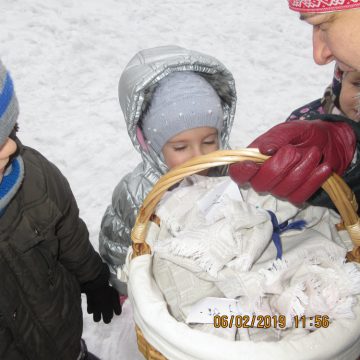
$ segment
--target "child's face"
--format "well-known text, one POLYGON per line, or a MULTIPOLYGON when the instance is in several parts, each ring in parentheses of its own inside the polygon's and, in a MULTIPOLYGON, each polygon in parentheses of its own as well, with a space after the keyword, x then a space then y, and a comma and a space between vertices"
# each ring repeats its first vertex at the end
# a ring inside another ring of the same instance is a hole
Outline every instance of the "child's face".
POLYGON ((360 114, 359 110, 360 104, 360 72, 353 71, 345 73, 342 80, 342 84, 339 101, 340 103, 340 107, 342 111, 346 116, 355 121, 358 122, 360 121, 360 114))
POLYGON ((4 144, 0 149, 0 182, 2 178, 5 170, 5 168, 9 161, 10 156, 15 153, 15 152, 17 148, 16 142, 9 138, 8 137, 6 141, 4 144))
POLYGON ((197 128, 191 129, 182 132, 171 138, 164 146, 162 150, 165 162, 169 169, 181 164, 190 159, 196 156, 207 154, 219 149, 218 131, 214 128, 208 127, 201 127, 197 128))

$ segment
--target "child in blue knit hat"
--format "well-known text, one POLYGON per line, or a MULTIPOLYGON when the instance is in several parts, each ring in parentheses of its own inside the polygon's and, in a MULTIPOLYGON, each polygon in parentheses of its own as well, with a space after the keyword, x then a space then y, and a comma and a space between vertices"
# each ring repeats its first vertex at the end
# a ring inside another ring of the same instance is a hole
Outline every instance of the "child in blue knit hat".
MULTIPOLYGON (((207 154, 216 150, 229 148, 228 141, 235 113, 236 94, 233 76, 221 62, 209 55, 175 46, 163 46, 140 51, 134 56, 122 73, 119 84, 119 98, 129 134, 135 148, 141 154, 142 160, 132 172, 124 176, 114 190, 112 201, 103 216, 99 241, 100 245, 100 253, 105 261, 109 264, 111 272, 111 282, 118 290, 120 294, 127 295, 126 274, 122 271, 128 249, 131 243, 130 234, 140 207, 144 199, 159 178, 169 170, 195 156, 207 154)), ((225 175, 225 169, 212 169, 209 175, 225 175)), ((206 171, 201 175, 207 175, 206 171)))
POLYGON ((60 359, 97 359, 92 355, 87 353, 85 343, 81 340, 82 326, 81 291, 87 295, 88 312, 93 314, 94 321, 98 321, 102 318, 105 323, 110 322, 114 314, 120 314, 121 310, 116 290, 108 285, 109 272, 108 266, 102 262, 90 243, 86 226, 80 218, 76 202, 66 179, 56 167, 35 150, 22 145, 16 134, 18 113, 18 105, 11 78, 9 73, 0 61, 0 235, 0 359, 35 359, 39 360, 60 359))

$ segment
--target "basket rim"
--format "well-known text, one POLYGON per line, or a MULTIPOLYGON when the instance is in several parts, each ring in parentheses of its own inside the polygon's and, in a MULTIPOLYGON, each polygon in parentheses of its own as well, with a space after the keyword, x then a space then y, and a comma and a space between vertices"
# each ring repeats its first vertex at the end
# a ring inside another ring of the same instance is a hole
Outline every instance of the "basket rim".
MULTIPOLYGON (((212 167, 228 165, 241 161, 249 160, 260 164, 267 160, 269 157, 260 153, 258 149, 250 148, 233 150, 218 150, 208 154, 195 157, 172 169, 160 178, 145 198, 143 204, 139 210, 131 235, 133 251, 133 257, 151 253, 150 247, 146 242, 147 225, 158 203, 166 191, 172 186, 179 182, 187 176, 203 171, 212 167)), ((345 228, 348 232, 352 240, 354 247, 348 254, 348 260, 360 262, 360 220, 357 214, 358 205, 354 193, 339 175, 333 173, 323 184, 322 187, 327 193, 338 210, 343 222, 345 228)))
MULTIPOLYGON (((187 344, 186 351, 190 354, 198 354, 200 350, 201 339, 209 338, 213 340, 209 346, 214 348, 208 352, 211 356, 206 359, 229 359, 229 356, 216 357, 215 354, 219 355, 219 351, 225 351, 228 355, 234 347, 238 350, 247 347, 248 342, 235 342, 224 339, 213 334, 204 333, 179 322, 170 315, 165 300, 160 297, 159 290, 154 288, 151 274, 148 270, 152 260, 150 255, 138 257, 131 262, 129 277, 129 298, 132 304, 134 320, 136 325, 142 332, 142 336, 147 343, 167 358, 181 360, 186 357, 176 357, 173 351, 183 348, 184 338, 187 344), (220 344, 225 345, 222 349, 220 344)), ((340 341, 324 341, 325 347, 316 347, 317 353, 326 356, 327 352, 331 348, 331 356, 325 358, 333 358, 334 352, 339 351, 335 347, 342 344, 342 349, 350 344, 360 350, 360 333, 356 330, 360 329, 360 322, 343 318, 334 322, 327 328, 321 328, 312 333, 299 343, 299 339, 294 338, 290 339, 286 338, 280 340, 288 345, 286 351, 279 350, 279 343, 268 343, 263 346, 263 354, 272 349, 284 354, 293 349, 294 358, 298 360, 305 358, 302 350, 304 345, 310 345, 319 344, 326 334, 332 334, 331 339, 340 341), (335 329, 346 332, 346 342, 343 336, 339 337, 335 329), (352 321, 352 331, 348 331, 349 327, 349 321, 352 321), (314 336, 318 340, 310 342, 314 336)), ((355 305, 355 314, 360 317, 360 301, 355 305)), ((356 296, 360 300, 360 295, 356 296)))

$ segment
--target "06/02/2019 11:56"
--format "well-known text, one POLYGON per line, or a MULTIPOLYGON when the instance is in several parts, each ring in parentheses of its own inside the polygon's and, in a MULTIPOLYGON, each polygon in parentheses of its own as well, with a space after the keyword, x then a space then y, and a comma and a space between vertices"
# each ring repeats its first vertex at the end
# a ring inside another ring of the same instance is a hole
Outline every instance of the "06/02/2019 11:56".
MULTIPOLYGON (((287 319, 288 318, 284 315, 231 315, 215 315, 213 324, 215 328, 230 328, 234 327, 239 328, 269 328, 271 327, 283 329, 288 326, 287 319)), ((295 328, 327 328, 330 324, 329 316, 325 315, 316 315, 312 317, 307 317, 303 315, 301 316, 294 316, 291 322, 295 328)))

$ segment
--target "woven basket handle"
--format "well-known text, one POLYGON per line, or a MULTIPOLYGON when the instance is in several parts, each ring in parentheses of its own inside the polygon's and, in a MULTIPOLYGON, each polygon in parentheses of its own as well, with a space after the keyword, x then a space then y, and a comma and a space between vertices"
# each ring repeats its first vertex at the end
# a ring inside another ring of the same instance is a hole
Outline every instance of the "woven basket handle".
MULTIPOLYGON (((146 236, 148 222, 163 194, 172 186, 176 184, 188 176, 209 168, 214 167, 228 165, 241 161, 250 160, 260 164, 264 162, 269 157, 262 154, 256 149, 251 149, 250 148, 235 150, 221 150, 193 158, 179 166, 174 168, 159 179, 153 188, 146 197, 137 217, 136 221, 131 234, 133 250, 133 257, 150 253, 150 248, 145 240, 146 236)), ((360 222, 357 213, 357 204, 355 196, 352 191, 342 179, 341 177, 334 173, 326 180, 322 187, 327 193, 335 205, 341 216, 343 221, 342 225, 348 232, 352 240, 354 247, 347 255, 348 260, 360 262, 360 222)))

